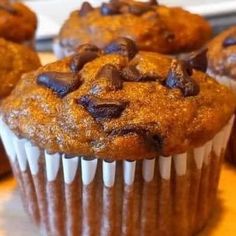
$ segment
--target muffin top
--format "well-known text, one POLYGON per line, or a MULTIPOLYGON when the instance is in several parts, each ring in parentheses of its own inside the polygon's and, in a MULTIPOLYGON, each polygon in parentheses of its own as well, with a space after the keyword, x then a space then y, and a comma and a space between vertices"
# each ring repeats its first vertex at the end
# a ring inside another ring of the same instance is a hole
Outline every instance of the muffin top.
POLYGON ((112 41, 119 37, 128 37, 136 42, 140 50, 151 51, 168 54, 172 54, 194 50, 202 46, 209 38, 211 34, 211 29, 206 20, 199 16, 188 12, 180 8, 172 8, 159 5, 156 1, 142 2, 119 0, 113 0, 108 3, 104 3, 98 8, 94 8, 87 2, 83 2, 81 9, 73 12, 63 26, 58 37, 61 45, 69 51, 73 52, 77 46, 86 43, 91 43, 101 48, 103 48, 112 41))
POLYGON ((75 55, 42 67, 36 71, 25 74, 15 88, 9 97, 4 100, 1 107, 1 112, 4 120, 13 131, 20 137, 29 139, 36 145, 52 153, 58 152, 65 153, 69 157, 77 155, 114 160, 124 159, 135 160, 154 157, 158 155, 167 156, 184 152, 194 147, 200 146, 213 137, 227 123, 235 109, 235 97, 227 88, 221 85, 202 72, 194 70, 185 63, 156 53, 142 51, 138 52, 134 42, 126 38, 121 38, 109 45, 113 50, 104 52, 93 45, 87 44, 80 47, 75 55))
POLYGON ((12 2, 8 0, 0 0, 0 37, 4 38, 8 40, 20 43, 30 40, 34 37, 35 32, 37 25, 37 19, 35 14, 27 7, 21 3, 17 2, 10 3, 12 2))
POLYGON ((38 57, 36 53, 24 46, 7 41, 3 39, 0 39, 0 62, 1 60, 0 67, 0 98, 3 98, 9 94, 23 73, 36 69, 40 66, 40 62, 38 57))
POLYGON ((236 26, 235 26, 228 29, 217 36, 209 43, 208 50, 208 68, 210 72, 218 75, 222 75, 230 77, 234 79, 236 79, 236 26))

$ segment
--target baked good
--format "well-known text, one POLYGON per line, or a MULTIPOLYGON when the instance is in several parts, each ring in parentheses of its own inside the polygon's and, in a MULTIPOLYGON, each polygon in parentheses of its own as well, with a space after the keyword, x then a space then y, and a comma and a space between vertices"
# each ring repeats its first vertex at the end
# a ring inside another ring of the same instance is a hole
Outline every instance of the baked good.
MULTIPOLYGON (((3 39, 0 39, 0 58, 1 62, 0 69, 0 100, 1 100, 8 96, 15 85, 20 78, 23 73, 28 72, 35 69, 39 67, 40 65, 39 59, 36 53, 25 47, 14 43, 8 42, 3 39)), ((9 164, 5 154, 5 152, 2 146, 2 143, 0 143, 0 175, 4 174, 10 170, 9 164)))
POLYGON ((27 45, 32 46, 33 44, 35 33, 37 26, 37 19, 35 13, 30 10, 27 6, 19 2, 12 1, 6 0, 1 0, 0 3, 0 37, 5 39, 11 41, 18 43, 22 43, 27 45))
POLYGON ((116 1, 113 0, 108 3, 104 3, 98 8, 93 8, 88 2, 84 2, 79 10, 75 10, 66 21, 62 27, 54 45, 54 52, 58 58, 74 53, 79 45, 86 43, 91 43, 101 48, 105 48, 109 44, 116 39, 123 36, 135 40, 140 50, 152 51, 167 54, 177 54, 191 51, 202 47, 207 42, 211 35, 211 28, 207 21, 198 15, 190 13, 178 7, 168 7, 158 4, 157 1, 142 2, 118 0, 116 1))
POLYGON ((170 58, 157 53, 138 51, 134 42, 127 38, 119 38, 114 44, 115 51, 105 53, 94 45, 86 44, 78 48, 78 53, 73 56, 42 67, 35 71, 24 75, 12 93, 1 105, 2 124, 6 135, 2 137, 9 142, 6 147, 15 146, 16 157, 11 159, 13 170, 20 187, 26 207, 32 219, 50 235, 140 235, 193 235, 205 225, 214 206, 222 157, 222 150, 228 138, 232 123, 235 106, 235 98, 229 89, 219 84, 204 73, 193 70, 182 61, 170 58))
MULTIPOLYGON (((220 83, 224 84, 228 87, 236 94, 236 59, 235 61, 236 53, 236 26, 233 26, 220 34, 216 37, 209 43, 207 56, 208 60, 208 68, 207 72, 212 76, 220 83)), ((236 164, 236 144, 235 146, 236 125, 234 125, 226 153, 226 159, 227 159, 236 164)))

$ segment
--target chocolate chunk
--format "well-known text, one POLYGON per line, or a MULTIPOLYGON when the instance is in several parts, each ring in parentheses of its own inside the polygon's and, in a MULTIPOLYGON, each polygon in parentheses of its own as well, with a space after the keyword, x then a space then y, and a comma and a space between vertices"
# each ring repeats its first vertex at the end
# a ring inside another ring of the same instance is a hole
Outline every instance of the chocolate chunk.
POLYGON ((79 46, 76 50, 77 53, 92 52, 97 53, 98 55, 102 54, 101 48, 100 50, 97 46, 96 46, 92 44, 90 44, 86 43, 88 44, 83 44, 79 46))
POLYGON ((43 72, 37 76, 37 84, 44 86, 48 88, 57 93, 58 96, 63 97, 67 95, 69 93, 77 89, 78 89, 82 82, 81 81, 78 75, 76 75, 72 73, 68 73, 64 72, 65 73, 59 72, 43 72))
POLYGON ((168 88, 179 88, 182 92, 185 97, 190 96, 196 96, 200 91, 199 85, 196 82, 196 81, 191 78, 188 73, 183 62, 175 60, 174 59, 171 65, 171 68, 166 79, 165 84, 168 88))
POLYGON ((110 83, 109 85, 109 89, 112 91, 114 91, 122 89, 123 85, 123 82, 122 77, 120 73, 116 67, 114 65, 110 64, 106 64, 106 65, 102 67, 100 71, 98 73, 96 77, 98 80, 103 78, 107 79, 110 83))
POLYGON ((138 82, 153 81, 157 81, 158 79, 158 77, 156 76, 141 74, 138 70, 135 65, 131 65, 126 67, 122 69, 122 76, 124 80, 129 81, 138 82))
POLYGON ((207 68, 207 48, 204 49, 200 51, 191 53, 187 61, 186 60, 186 64, 193 68, 197 70, 199 70, 203 72, 206 72, 207 68))
POLYGON ((223 47, 235 46, 236 44, 236 35, 229 35, 223 42, 223 47))
POLYGON ((86 16, 89 12, 93 11, 93 8, 89 2, 83 2, 83 3, 79 12, 79 15, 83 17, 84 16, 86 16))
POLYGON ((138 52, 137 46, 136 45, 133 40, 132 40, 128 38, 122 37, 123 38, 119 38, 108 45, 104 50, 105 53, 107 54, 116 53, 120 54, 124 56, 126 56, 130 59, 132 59, 138 52))
POLYGON ((155 148, 155 150, 161 151, 163 144, 163 137, 162 137, 158 134, 153 134, 148 130, 147 130, 144 128, 137 125, 127 125, 127 126, 117 129, 112 130, 109 134, 109 135, 114 136, 125 136, 131 134, 135 134, 142 137, 146 143, 150 145, 150 146, 155 148))
POLYGON ((114 3, 102 3, 101 7, 100 8, 100 13, 104 16, 113 15, 120 14, 120 11, 118 5, 114 3))
POLYGON ((127 106, 127 102, 121 101, 113 101, 105 99, 102 99, 95 97, 87 95, 85 96, 83 96, 77 100, 79 104, 83 106, 94 118, 116 118, 120 117, 123 111, 126 107, 127 106))
POLYGON ((71 58, 70 65, 69 65, 72 72, 75 73, 79 72, 83 67, 85 64, 97 58, 100 55, 96 52, 90 51, 86 51, 76 54, 71 58))
POLYGON ((163 32, 163 36, 165 39, 166 41, 167 39, 167 42, 171 43, 171 41, 172 43, 175 38, 175 34, 174 33, 167 30, 164 30, 163 32))
POLYGON ((158 6, 159 4, 157 0, 149 0, 149 4, 153 6, 158 6))
POLYGON ((16 14, 17 12, 17 11, 8 0, 2 0, 0 3, 0 10, 3 10, 8 12, 12 14, 16 14))

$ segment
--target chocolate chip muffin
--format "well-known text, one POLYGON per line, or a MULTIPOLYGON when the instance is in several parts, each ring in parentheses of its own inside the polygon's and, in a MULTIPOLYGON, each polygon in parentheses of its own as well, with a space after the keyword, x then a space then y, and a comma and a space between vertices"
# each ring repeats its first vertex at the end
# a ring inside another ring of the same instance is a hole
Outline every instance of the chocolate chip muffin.
MULTIPOLYGON (((207 54, 208 60, 208 74, 212 75, 218 82, 223 84, 229 87, 236 95, 236 59, 235 61, 236 53, 236 26, 230 28, 223 32, 212 40, 209 44, 208 55, 207 54)), ((236 164, 236 144, 235 140, 236 132, 236 123, 234 125, 226 153, 226 158, 232 162, 236 164)))
POLYGON ((19 43, 23 43, 27 45, 32 46, 37 25, 37 19, 35 14, 27 7, 23 4, 18 2, 6 0, 1 0, 0 3, 0 37, 3 38, 7 39, 7 40, 19 43))
POLYGON ((80 46, 75 55, 40 68, 36 71, 24 75, 12 93, 1 105, 3 139, 8 141, 6 148, 14 147, 11 160, 14 173, 25 201, 25 206, 31 217, 47 234, 60 236, 71 235, 143 235, 147 236, 166 235, 191 235, 199 231, 207 222, 215 201, 222 157, 222 150, 226 144, 231 128, 235 106, 235 98, 229 89, 219 84, 204 73, 194 70, 184 62, 151 52, 138 51, 137 46, 129 38, 120 38, 113 43, 113 50, 102 50, 93 45, 87 44, 80 46))
POLYGON ((128 1, 120 0, 112 0, 108 3, 104 3, 98 8, 94 8, 87 2, 83 3, 80 10, 75 10, 64 24, 54 44, 54 51, 57 57, 61 58, 66 55, 72 54, 80 44, 91 43, 101 48, 106 48, 113 40, 123 36, 135 40, 139 49, 167 54, 177 54, 194 50, 202 47, 208 40, 211 34, 211 29, 206 20, 199 16, 188 12, 178 7, 167 7, 159 4, 154 0, 147 2, 128 1))
MULTIPOLYGON (((1 61, 0 68, 0 79, 1 83, 0 88, 0 98, 1 100, 8 96, 15 85, 20 78, 23 73, 28 72, 39 67, 40 63, 38 58, 36 54, 29 49, 23 46, 14 43, 8 42, 3 39, 0 39, 0 57, 1 61)), ((4 174, 10 170, 10 169, 1 141, 0 143, 0 175, 4 174)))

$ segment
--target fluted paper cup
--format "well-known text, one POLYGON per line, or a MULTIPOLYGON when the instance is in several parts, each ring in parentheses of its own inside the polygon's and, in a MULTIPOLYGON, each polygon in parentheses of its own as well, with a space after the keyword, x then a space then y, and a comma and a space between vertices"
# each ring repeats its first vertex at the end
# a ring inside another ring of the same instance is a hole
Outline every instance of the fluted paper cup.
MULTIPOLYGON (((225 156, 226 160, 227 160, 236 165, 236 121, 233 125, 232 131, 230 136, 226 150, 225 156)), ((209 70, 208 71, 207 73, 218 81, 219 83, 224 85, 233 91, 235 94, 236 96, 236 80, 235 80, 232 78, 226 76, 214 75, 214 73, 209 70)))
POLYGON ((126 160, 109 162, 105 160, 88 158, 81 156, 69 157, 65 154, 50 154, 34 145, 28 140, 18 138, 1 120, 1 136, 10 160, 14 174, 18 182, 25 208, 34 222, 40 227, 42 234, 51 236, 106 235, 118 236, 123 235, 140 235, 149 236, 176 235, 187 236, 198 232, 206 224, 215 202, 223 153, 227 143, 234 118, 232 118, 226 126, 211 140, 202 146, 177 155, 166 157, 160 156, 150 160, 130 161, 126 160))

